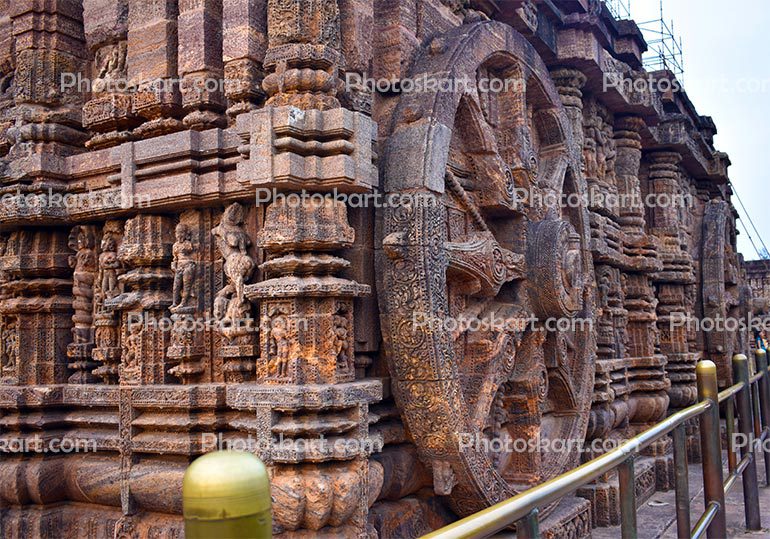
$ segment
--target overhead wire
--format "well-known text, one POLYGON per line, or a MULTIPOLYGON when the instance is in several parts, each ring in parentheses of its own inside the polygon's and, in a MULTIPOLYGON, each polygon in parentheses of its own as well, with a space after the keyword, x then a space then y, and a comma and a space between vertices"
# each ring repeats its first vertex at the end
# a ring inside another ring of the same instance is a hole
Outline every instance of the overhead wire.
POLYGON ((762 245, 763 251, 760 251, 757 247, 743 219, 739 219, 753 247, 760 259, 767 259, 770 257, 770 253, 761 235, 755 225, 750 215, 738 193, 734 184, 730 181, 729 183, 743 211, 743 213, 748 220, 757 237, 762 245))

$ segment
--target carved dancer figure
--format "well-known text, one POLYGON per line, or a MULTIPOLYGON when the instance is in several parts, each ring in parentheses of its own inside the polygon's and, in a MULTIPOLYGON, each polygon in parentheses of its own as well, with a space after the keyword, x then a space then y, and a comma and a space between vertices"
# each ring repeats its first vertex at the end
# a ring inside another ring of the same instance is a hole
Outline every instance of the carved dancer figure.
POLYGON ((195 248, 192 242, 192 231, 189 226, 180 223, 176 228, 176 241, 173 246, 173 255, 172 270, 174 271, 173 294, 173 303, 172 308, 185 307, 191 298, 195 298, 195 293, 193 289, 195 273, 197 265, 195 254, 195 248))
POLYGON ((248 235, 243 229, 243 207, 238 203, 234 203, 225 210, 221 223, 213 229, 212 233, 216 239, 217 246, 224 259, 224 272, 232 284, 235 300, 239 303, 244 302, 244 286, 254 270, 255 262, 247 252, 252 242, 248 235))
POLYGON ((15 325, 14 324, 10 324, 2 329, 2 348, 0 351, 0 372, 4 373, 13 371, 16 366, 18 355, 18 337, 15 325))
POLYGON ((109 235, 104 237, 101 246, 102 252, 99 256, 99 283, 102 301, 117 296, 119 292, 118 283, 118 271, 120 267, 120 262, 117 255, 117 243, 115 239, 109 235))
POLYGON ((333 349, 339 365, 347 365, 349 360, 347 353, 348 339, 348 320, 343 316, 338 314, 333 316, 333 333, 332 337, 333 341, 333 349))
POLYGON ((277 364, 277 376, 284 377, 288 375, 289 357, 289 340, 288 321, 285 316, 280 315, 273 318, 270 323, 270 355, 274 357, 277 364))
POLYGON ((129 330, 129 334, 126 339, 126 348, 125 365, 127 369, 133 369, 138 367, 141 354, 142 334, 142 328, 140 324, 132 324, 129 330))

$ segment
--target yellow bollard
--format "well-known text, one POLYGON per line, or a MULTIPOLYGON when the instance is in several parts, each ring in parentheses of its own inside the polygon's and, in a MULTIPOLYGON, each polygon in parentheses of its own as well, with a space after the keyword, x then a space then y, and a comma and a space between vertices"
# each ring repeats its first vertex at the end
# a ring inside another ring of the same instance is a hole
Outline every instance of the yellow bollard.
POLYGON ((722 460, 721 455, 721 444, 717 376, 717 367, 711 360, 700 360, 696 366, 698 401, 711 400, 710 409, 699 416, 704 492, 704 498, 707 513, 710 506, 716 507, 717 513, 709 525, 707 533, 708 539, 721 539, 727 537, 726 516, 726 507, 724 497, 722 460))
POLYGON ((185 535, 187 539, 259 539, 272 538, 271 498, 268 472, 262 461, 253 454, 233 451, 217 451, 201 456, 188 467, 183 480, 183 511, 185 522, 185 535))

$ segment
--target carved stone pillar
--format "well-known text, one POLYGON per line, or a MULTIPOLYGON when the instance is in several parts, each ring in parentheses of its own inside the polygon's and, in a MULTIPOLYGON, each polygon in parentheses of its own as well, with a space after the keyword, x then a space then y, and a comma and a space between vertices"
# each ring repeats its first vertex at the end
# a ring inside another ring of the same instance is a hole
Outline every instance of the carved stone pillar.
MULTIPOLYGON (((597 361, 611 361, 625 357, 628 340, 628 312, 624 306, 625 297, 621 279, 622 269, 627 267, 623 250, 623 237, 619 222, 618 187, 616 172, 617 152, 611 115, 601 105, 591 100, 584 119, 583 159, 589 191, 589 206, 591 222, 592 246, 597 286, 597 361)), ((617 418, 617 425, 622 424, 625 418, 617 418)))
POLYGON ((582 72, 576 69, 560 69, 550 72, 558 91, 568 117, 572 125, 572 129, 576 144, 579 148, 583 148, 584 138, 584 132, 583 125, 584 121, 583 112, 583 94, 582 89, 586 82, 587 78, 582 72))
POLYGON ((97 131, 85 145, 90 148, 99 148, 117 145, 132 138, 131 129, 139 124, 140 120, 132 110, 133 100, 132 96, 127 90, 127 64, 128 0, 90 0, 84 3, 84 14, 86 38, 89 52, 91 53, 92 91, 91 99, 83 105, 83 125, 91 131, 97 131))
POLYGON ((649 162, 649 192, 658 202, 649 209, 652 217, 650 232, 660 240, 660 255, 663 267, 656 277, 658 305, 657 312, 661 351, 667 358, 666 370, 672 385, 668 392, 671 406, 679 409, 696 403, 695 367, 699 355, 688 348, 688 326, 684 317, 692 314, 692 304, 688 309, 687 288, 695 283, 693 261, 688 251, 681 230, 686 224, 680 220, 680 206, 684 199, 680 199, 679 172, 678 164, 681 159, 679 152, 657 151, 646 156, 649 162))
POLYGON ((233 118, 239 114, 254 109, 265 98, 262 83, 264 76, 262 65, 267 47, 267 1, 229 0, 223 3, 223 41, 222 46, 226 84, 225 92, 228 102, 227 114, 233 118))
POLYGON ((17 143, 36 142, 55 142, 56 149, 65 155, 72 152, 71 146, 81 146, 87 136, 81 129, 81 116, 82 98, 79 87, 63 88, 62 75, 69 74, 74 77, 84 72, 85 46, 83 31, 82 2, 75 0, 60 0, 52 4, 44 0, 32 0, 25 2, 14 2, 10 3, 16 54, 15 101, 18 108, 16 115, 21 124, 17 132, 17 143))
POLYGON ((270 468, 275 530, 290 533, 301 528, 338 536, 367 536, 373 533, 367 521, 367 512, 381 485, 381 476, 369 468, 369 455, 378 450, 382 440, 369 434, 368 405, 381 399, 381 383, 376 380, 355 381, 354 299, 370 292, 370 287, 337 275, 351 264, 339 252, 353 244, 354 232, 348 221, 346 204, 330 193, 367 193, 376 182, 376 172, 372 164, 373 122, 364 115, 340 108, 336 96, 339 62, 339 11, 336 1, 304 0, 270 0, 268 7, 269 48, 266 55, 264 87, 270 98, 264 110, 238 116, 238 129, 245 143, 241 150, 248 158, 238 166, 239 179, 265 190, 281 190, 279 199, 271 197, 256 242, 267 254, 260 268, 267 280, 245 286, 247 297, 258 305, 260 314, 258 383, 238 386, 234 407, 256 410, 257 439, 272 441, 257 452, 270 468))
POLYGON ((273 256, 261 266, 263 270, 274 277, 250 287, 249 296, 260 300, 260 319, 261 353, 257 379, 270 383, 307 384, 333 384, 352 381, 354 377, 353 298, 370 293, 370 287, 333 275, 349 265, 348 261, 326 253, 353 245, 354 231, 348 224, 345 203, 327 199, 319 209, 312 204, 294 207, 284 202, 276 202, 268 208, 265 224, 259 235, 258 244, 273 256))
POLYGON ((666 254, 680 250, 679 235, 680 225, 679 218, 679 207, 675 204, 676 198, 679 193, 679 164, 682 156, 676 151, 663 151, 648 152, 645 157, 649 164, 649 193, 661 202, 650 207, 651 218, 650 232, 664 240, 662 254, 664 259, 666 254))
POLYGON ((623 247, 628 266, 622 275, 625 299, 624 305, 628 312, 628 342, 627 353, 632 362, 630 374, 637 370, 647 380, 639 385, 643 390, 633 397, 638 405, 636 410, 632 404, 632 423, 646 424, 657 421, 664 416, 668 403, 668 396, 664 393, 670 384, 665 374, 665 357, 660 354, 656 311, 657 303, 651 281, 651 274, 662 269, 658 254, 659 246, 654 237, 648 236, 645 229, 644 208, 639 176, 641 157, 641 139, 640 130, 644 124, 639 117, 623 117, 616 121, 615 141, 617 149, 616 174, 620 198, 619 219, 623 233, 623 247), (638 415, 633 417, 635 411, 638 415))
MULTIPOLYGON (((0 384, 14 385, 18 383, 18 331, 16 323, 16 318, 13 316, 6 316, 0 308, 0 384)), ((10 279, 9 273, 4 270, 0 270, 0 307, 3 305, 4 301, 11 296, 6 285, 10 279)), ((5 233, 0 236, 0 264, 5 267, 2 263, 7 247, 9 239, 9 234, 5 233)))
POLYGON ((272 447, 259 455, 270 464, 276 526, 285 531, 305 528, 317 531, 323 529, 336 534, 354 533, 360 536, 368 533, 366 516, 371 501, 370 490, 378 488, 370 484, 368 456, 379 447, 379 439, 371 439, 368 430, 368 404, 381 398, 379 382, 370 380, 355 382, 354 298, 370 293, 370 287, 333 275, 350 265, 348 261, 333 253, 353 244, 354 232, 348 223, 345 203, 332 199, 293 205, 283 201, 270 204, 257 243, 268 252, 268 260, 260 266, 269 279, 246 287, 248 297, 260 305, 260 361, 257 368, 256 401, 265 410, 260 416, 260 435, 282 440, 283 448, 310 444, 310 450, 301 454, 272 447), (332 408, 304 410, 307 405, 282 403, 289 395, 302 394, 315 401, 315 393, 328 392, 332 408), (312 456, 337 438, 345 439, 352 453, 345 460, 335 449, 320 458, 312 456), (327 426, 343 419, 346 425, 339 434, 327 426), (312 493, 322 487, 326 493, 321 500, 312 493))
POLYGON ((263 85, 269 97, 267 104, 273 106, 292 105, 304 110, 311 109, 326 110, 340 107, 340 102, 335 98, 340 81, 338 75, 341 54, 339 8, 336 0, 270 0, 268 4, 268 28, 269 48, 266 54, 264 66, 269 74, 265 77, 263 85))
POLYGON ((185 126, 198 130, 216 127, 226 127, 224 90, 223 86, 224 68, 222 54, 222 0, 180 0, 178 24, 179 38, 179 74, 182 78, 181 86, 182 104, 186 115, 183 120, 185 126))
POLYGON ((51 384, 66 383, 69 375, 66 353, 73 325, 71 269, 68 262, 73 253, 68 246, 68 230, 36 228, 35 230, 22 229, 10 233, 0 264, 0 268, 9 280, 3 284, 3 298, 0 308, 4 323, 2 334, 3 346, 3 377, 6 382, 22 385, 51 384))
POLYGON ((138 138, 155 136, 181 130, 185 127, 179 119, 182 113, 181 100, 178 84, 174 79, 178 78, 178 22, 178 0, 137 0, 131 2, 128 21, 127 69, 130 86, 135 90, 132 111, 147 121, 134 130, 134 135, 138 138))
MULTIPOLYGON (((628 382, 631 393, 629 399, 629 435, 634 435, 664 418, 668 409, 669 399, 667 392, 671 383, 665 371, 666 357, 661 354, 656 310, 658 302, 652 280, 653 276, 663 269, 659 256, 660 245, 656 237, 648 235, 646 228, 645 211, 640 181, 641 147, 641 130, 645 124, 639 117, 627 116, 616 120, 615 133, 615 142, 617 150, 616 171, 619 200, 619 220, 623 234, 623 249, 627 264, 622 276, 625 299, 624 306, 628 312, 628 344, 627 348, 628 382)), ((654 457, 657 488, 668 489, 673 481, 673 466, 670 440, 662 440, 649 447, 645 454, 654 457)))
MULTIPOLYGON (((622 270, 626 268, 617 200, 616 160, 617 156, 612 114, 592 97, 583 97, 582 88, 586 78, 579 70, 561 69, 552 73, 566 111, 572 122, 576 140, 582 150, 582 171, 586 179, 591 235, 591 250, 594 263, 594 276, 597 286, 594 323, 597 343, 594 389, 586 439, 601 442, 624 437, 629 423, 629 370, 626 359, 628 315, 622 283, 622 270)), ((617 476, 608 474, 578 490, 578 495, 591 501, 593 520, 598 524, 607 525, 619 522, 618 489, 617 476)), ((645 483, 654 482, 654 473, 650 464, 642 463, 636 467, 638 490, 648 489, 645 483)), ((582 458, 587 459, 595 455, 587 452, 582 458)))
MULTIPOLYGON (((640 185, 639 174, 641 155, 641 138, 640 131, 644 124, 643 119, 632 116, 626 116, 616 120, 614 136, 617 154, 615 168, 619 196, 622 197, 619 209, 619 220, 625 237, 626 250, 642 249, 645 244, 645 214, 640 185)), ((638 254, 643 257, 650 254, 642 251, 638 254)))
POLYGON ((719 326, 718 321, 736 315, 735 310, 738 299, 733 291, 735 280, 735 263, 731 239, 735 237, 730 229, 734 226, 731 208, 727 201, 712 199, 705 203, 702 227, 701 252, 700 256, 703 318, 716 321, 712 331, 701 331, 704 341, 704 355, 717 364, 719 387, 728 387, 732 382, 731 361, 732 355, 737 352, 733 333, 726 330, 724 323, 719 326))
POLYGON ((173 222, 170 217, 141 214, 126 221, 122 242, 118 249, 118 258, 127 271, 118 278, 123 287, 122 293, 105 301, 105 307, 119 315, 120 331, 121 360, 119 372, 121 385, 162 384, 168 381, 167 372, 173 364, 166 364, 166 351, 169 345, 168 310, 172 303, 171 291, 173 275, 169 268, 172 257, 173 235, 173 222))
MULTIPOLYGON (((0 27, 9 37, 3 44, 9 46, 12 57, 4 59, 3 74, 3 118, 8 121, 0 125, 0 152, 5 156, 0 163, 0 181, 11 184, 21 180, 17 190, 24 194, 60 194, 65 190, 66 158, 81 151, 87 136, 82 130, 82 87, 77 85, 77 78, 88 77, 84 71, 85 55, 82 15, 82 2, 75 0, 6 2, 3 14, 7 16, 0 27)), ((64 209, 51 204, 27 205, 4 201, 0 213, 10 216, 38 217, 50 225, 62 220, 64 209)))
POLYGON ((611 115, 592 98, 584 99, 582 89, 587 78, 577 69, 560 69, 551 73, 568 116, 573 124, 574 137, 582 151, 581 159, 588 189, 588 203, 592 241, 591 246, 597 290, 595 310, 597 349, 596 382, 592 412, 590 416, 588 438, 605 439, 613 430, 627 425, 627 391, 625 391, 626 371, 621 359, 626 354, 628 312, 624 307, 624 296, 621 284, 622 250, 620 228, 617 222, 618 208, 612 203, 617 192, 615 177, 615 164, 616 154, 611 115))

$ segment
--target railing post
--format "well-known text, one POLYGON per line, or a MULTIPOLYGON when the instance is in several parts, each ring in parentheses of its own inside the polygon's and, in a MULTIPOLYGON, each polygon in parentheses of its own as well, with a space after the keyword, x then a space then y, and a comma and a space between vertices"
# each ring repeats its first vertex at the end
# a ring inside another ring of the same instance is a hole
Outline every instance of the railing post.
POLYGON ((749 457, 749 461, 742 474, 742 479, 746 525, 747 530, 761 530, 756 462, 753 452, 755 436, 754 431, 753 409, 751 400, 752 394, 750 382, 748 358, 743 354, 735 354, 732 359, 733 377, 736 383, 742 382, 746 386, 736 394, 739 430, 744 438, 744 444, 741 450, 741 458, 749 457))
POLYGON ((691 524, 690 511, 688 465, 685 425, 683 424, 673 430, 674 461, 675 465, 675 493, 677 525, 677 539, 690 539, 691 524))
MULTIPOLYGON (((762 434, 764 430, 770 428, 770 383, 768 371, 768 363, 766 351, 764 349, 758 348, 755 353, 757 371, 763 373, 762 377, 759 381, 759 398, 761 417, 762 434)), ((766 485, 770 487, 770 451, 768 448, 768 442, 762 444, 764 460, 766 481, 766 485)))
POLYGON ((725 422, 726 430, 728 470, 732 473, 737 466, 737 458, 735 453, 735 449, 732 442, 734 438, 735 430, 735 407, 734 398, 730 397, 725 402, 725 422))
POLYGON ((634 457, 630 455, 618 468, 621 514, 621 533, 622 539, 637 539, 637 534, 636 504, 635 487, 635 480, 634 457))
POLYGON ((540 539, 539 522, 539 510, 536 508, 531 511, 526 516, 519 520, 516 524, 517 537, 521 539, 540 539))
POLYGON ((698 395, 699 401, 709 400, 711 404, 708 410, 699 416, 705 507, 707 510, 711 502, 718 504, 719 510, 708 528, 707 535, 708 539, 722 539, 727 536, 724 498, 718 401, 717 369, 714 363, 708 360, 704 360, 697 363, 696 370, 698 395))
POLYGON ((231 451, 214 451, 198 458, 186 469, 182 483, 183 513, 186 539, 233 538, 272 539, 271 491, 268 470, 261 460, 251 453, 231 451))

